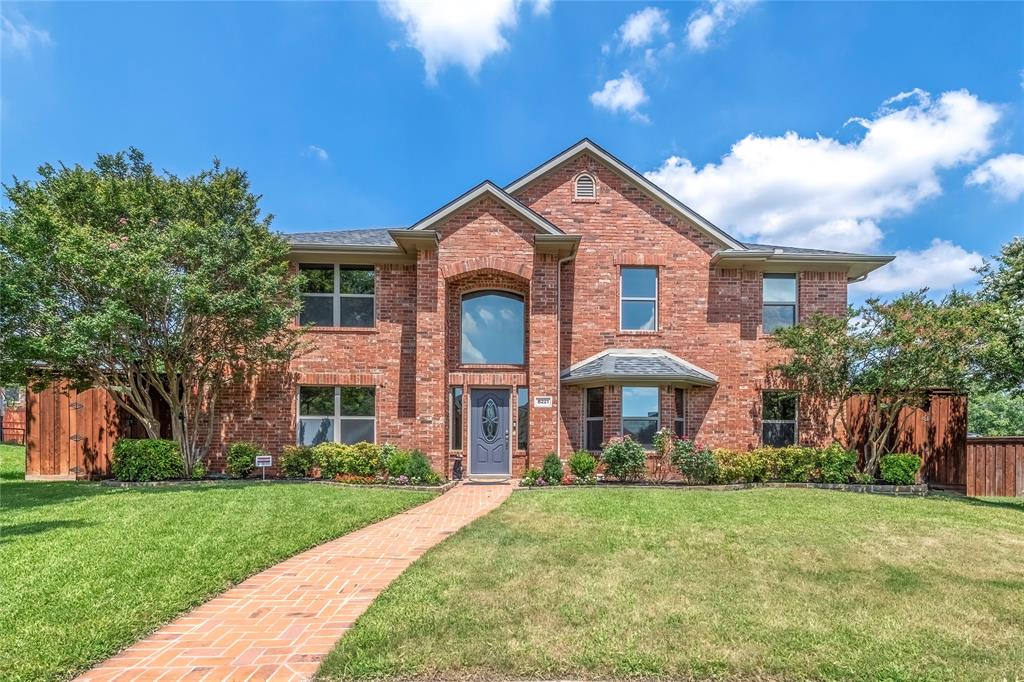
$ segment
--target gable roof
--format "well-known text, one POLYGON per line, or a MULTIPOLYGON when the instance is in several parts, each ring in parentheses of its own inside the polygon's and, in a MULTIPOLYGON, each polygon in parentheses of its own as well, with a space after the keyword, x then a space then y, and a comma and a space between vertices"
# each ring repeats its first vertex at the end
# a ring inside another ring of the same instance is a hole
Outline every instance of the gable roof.
POLYGON ((659 187, 628 165, 589 139, 584 138, 578 142, 526 174, 506 186, 505 191, 513 193, 524 187, 543 175, 578 155, 587 152, 593 155, 617 172, 636 184, 649 195, 668 206, 692 222, 703 232, 725 246, 732 249, 745 249, 744 245, 689 207, 659 187))
POLYGON ((660 382, 708 386, 718 384, 718 377, 714 374, 661 349, 608 349, 575 364, 561 374, 562 384, 576 384, 600 382, 610 382, 617 383, 625 381, 660 382))
POLYGON ((488 195, 511 210, 517 213, 542 233, 556 235, 566 234, 542 216, 531 209, 504 190, 489 180, 486 180, 419 221, 407 229, 415 231, 425 230, 430 228, 480 197, 488 195))
POLYGON ((397 246, 389 233, 393 229, 405 229, 403 228, 369 228, 365 229, 331 230, 331 231, 311 232, 281 233, 285 240, 291 247, 310 246, 397 246))

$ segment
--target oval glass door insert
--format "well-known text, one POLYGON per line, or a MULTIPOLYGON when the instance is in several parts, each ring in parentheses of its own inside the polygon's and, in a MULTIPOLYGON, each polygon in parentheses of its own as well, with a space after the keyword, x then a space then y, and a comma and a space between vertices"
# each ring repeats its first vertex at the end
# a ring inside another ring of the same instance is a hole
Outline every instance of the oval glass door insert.
POLYGON ((482 428, 484 440, 488 443, 492 443, 497 439, 499 423, 497 406, 492 398, 488 398, 484 405, 482 413, 482 428))

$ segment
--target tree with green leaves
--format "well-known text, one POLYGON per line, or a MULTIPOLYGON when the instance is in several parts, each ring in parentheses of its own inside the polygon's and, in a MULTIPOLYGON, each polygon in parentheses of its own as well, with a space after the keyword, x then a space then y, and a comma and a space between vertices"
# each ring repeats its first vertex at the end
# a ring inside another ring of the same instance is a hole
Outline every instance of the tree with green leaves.
POLYGON ((792 387, 808 398, 830 407, 834 434, 840 424, 847 443, 853 442, 853 427, 846 417, 846 401, 857 394, 867 401, 865 424, 866 435, 865 472, 875 476, 882 456, 890 451, 893 436, 899 429, 905 408, 924 406, 932 389, 938 388, 967 391, 977 351, 985 346, 985 321, 989 306, 965 301, 962 296, 954 295, 941 302, 928 299, 925 291, 904 294, 890 302, 870 298, 858 311, 851 309, 844 319, 818 314, 798 326, 775 331, 774 342, 787 352, 787 359, 775 368, 792 387))
POLYGON ((1016 237, 1002 247, 1000 254, 977 270, 980 278, 977 299, 989 304, 990 318, 986 321, 990 334, 987 344, 978 357, 981 368, 981 381, 991 390, 1007 390, 1018 396, 1024 396, 1024 237, 1016 237))
POLYGON ((137 149, 98 157, 94 168, 42 165, 37 182, 18 180, 4 187, 10 208, 0 213, 0 382, 27 383, 38 388, 60 379, 76 387, 96 386, 107 390, 121 409, 138 419, 150 437, 160 437, 155 396, 169 405, 173 438, 181 447, 186 477, 208 452, 217 419, 217 400, 223 388, 275 364, 287 362, 299 350, 299 331, 293 324, 300 302, 298 279, 288 274, 286 241, 270 231, 271 216, 261 217, 257 196, 251 193, 246 173, 214 163, 212 167, 188 178, 154 171, 137 149))
POLYGON ((1007 392, 995 391, 995 392, 971 394, 968 406, 968 432, 984 436, 1024 436, 1024 396, 1011 394, 1007 392))

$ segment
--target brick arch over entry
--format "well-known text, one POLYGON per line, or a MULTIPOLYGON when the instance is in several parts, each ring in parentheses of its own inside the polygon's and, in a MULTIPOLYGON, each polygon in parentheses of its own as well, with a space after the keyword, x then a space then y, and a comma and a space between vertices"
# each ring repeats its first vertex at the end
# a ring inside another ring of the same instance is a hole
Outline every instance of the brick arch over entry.
POLYGON ((476 276, 476 271, 493 271, 497 273, 509 274, 526 281, 526 287, 533 273, 533 265, 529 262, 518 262, 499 256, 482 256, 448 263, 441 266, 440 271, 443 278, 447 280, 462 275, 476 276))

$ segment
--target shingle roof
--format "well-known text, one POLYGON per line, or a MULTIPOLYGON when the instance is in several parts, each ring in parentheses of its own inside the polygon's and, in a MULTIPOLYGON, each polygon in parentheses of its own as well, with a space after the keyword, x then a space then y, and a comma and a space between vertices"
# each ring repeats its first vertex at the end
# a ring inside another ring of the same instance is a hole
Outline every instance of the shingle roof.
POLYGON ((581 383, 601 381, 621 382, 631 380, 661 381, 702 385, 713 385, 718 383, 718 376, 661 349, 609 349, 577 363, 561 374, 562 383, 581 383))
POLYGON ((367 229, 333 230, 334 231, 283 233, 284 237, 289 244, 294 246, 305 245, 332 246, 397 246, 388 231, 392 229, 405 229, 403 228, 373 228, 367 229))
POLYGON ((856 253, 804 248, 750 243, 743 243, 743 246, 752 251, 775 252, 780 252, 784 254, 828 255, 846 256, 855 255, 861 255, 856 253))

